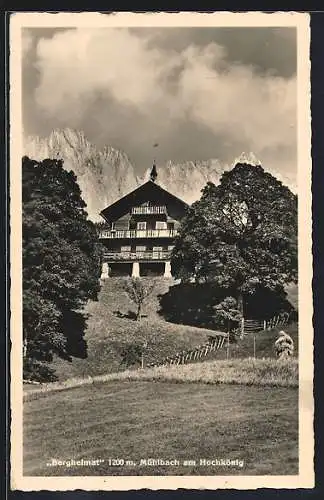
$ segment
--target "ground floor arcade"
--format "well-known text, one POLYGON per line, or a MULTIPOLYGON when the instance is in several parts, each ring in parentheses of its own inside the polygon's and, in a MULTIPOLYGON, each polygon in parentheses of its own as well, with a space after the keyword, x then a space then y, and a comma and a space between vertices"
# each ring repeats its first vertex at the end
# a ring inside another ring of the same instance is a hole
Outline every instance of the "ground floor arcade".
POLYGON ((104 280, 110 277, 125 276, 137 277, 154 276, 161 276, 167 278, 171 278, 171 265, 170 261, 150 262, 146 262, 135 261, 131 262, 103 262, 102 267, 101 279, 104 280))

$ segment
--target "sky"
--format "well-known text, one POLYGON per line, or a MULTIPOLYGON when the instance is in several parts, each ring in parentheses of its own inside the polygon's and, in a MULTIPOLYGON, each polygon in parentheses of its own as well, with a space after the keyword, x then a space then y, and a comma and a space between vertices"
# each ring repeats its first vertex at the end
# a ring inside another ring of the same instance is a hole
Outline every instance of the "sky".
POLYGON ((150 166, 154 156, 159 164, 167 161, 204 160, 216 158, 223 162, 231 162, 243 151, 252 151, 266 168, 275 170, 292 178, 296 177, 296 130, 297 126, 296 37, 295 28, 197 28, 59 28, 23 28, 23 63, 22 67, 23 127, 25 135, 48 136, 53 129, 68 127, 83 131, 88 139, 99 147, 110 145, 126 152, 139 175, 150 166))

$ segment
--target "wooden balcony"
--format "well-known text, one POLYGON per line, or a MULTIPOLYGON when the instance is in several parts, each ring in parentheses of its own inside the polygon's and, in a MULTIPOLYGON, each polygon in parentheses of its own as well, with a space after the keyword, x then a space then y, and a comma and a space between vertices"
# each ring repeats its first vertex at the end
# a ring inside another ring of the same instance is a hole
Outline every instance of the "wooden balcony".
POLYGON ((165 206, 136 206, 131 208, 131 214, 134 215, 146 215, 167 214, 167 207, 165 206))
POLYGON ((171 251, 164 250, 162 251, 149 251, 127 252, 104 252, 104 261, 118 262, 147 261, 161 261, 170 260, 171 255, 171 251))
POLYGON ((99 239, 126 239, 149 238, 173 238, 177 235, 178 231, 175 229, 150 229, 146 230, 104 230, 99 233, 99 239))

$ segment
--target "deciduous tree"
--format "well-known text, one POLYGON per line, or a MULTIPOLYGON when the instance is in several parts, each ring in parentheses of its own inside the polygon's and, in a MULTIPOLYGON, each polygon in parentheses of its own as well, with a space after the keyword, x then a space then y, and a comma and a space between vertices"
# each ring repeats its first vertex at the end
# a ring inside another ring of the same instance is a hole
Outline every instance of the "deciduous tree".
POLYGON ((255 293, 259 289, 266 289, 276 292, 282 291, 284 285, 297 280, 297 197, 284 185, 261 167, 240 163, 231 170, 224 173, 218 186, 208 182, 203 190, 201 199, 192 205, 187 215, 182 222, 179 236, 177 237, 172 257, 172 272, 176 277, 188 280, 193 279, 197 281, 214 282, 222 288, 236 290, 239 311, 243 312, 244 296, 255 293))
POLYGON ((141 278, 137 277, 132 277, 125 280, 123 288, 132 302, 134 302, 137 308, 136 315, 136 320, 140 322, 141 316, 142 307, 146 299, 152 292, 154 288, 154 282, 144 282, 141 278))
POLYGON ((226 297, 223 301, 218 304, 214 306, 214 319, 216 328, 218 328, 229 333, 233 328, 238 327, 239 323, 242 319, 242 315, 238 308, 236 299, 232 297, 226 297))

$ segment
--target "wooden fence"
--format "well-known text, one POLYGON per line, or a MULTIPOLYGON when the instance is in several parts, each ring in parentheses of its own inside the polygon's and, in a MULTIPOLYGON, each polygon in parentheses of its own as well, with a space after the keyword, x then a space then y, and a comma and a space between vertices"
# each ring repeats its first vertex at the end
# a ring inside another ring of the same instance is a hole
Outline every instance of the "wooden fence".
POLYGON ((285 326, 289 321, 289 313, 284 312, 271 318, 267 320, 262 320, 246 319, 242 320, 242 324, 241 331, 243 334, 256 333, 266 330, 269 330, 276 327, 281 326, 285 326))
POLYGON ((186 351, 179 352, 172 356, 166 358, 158 362, 147 365, 148 367, 163 366, 167 366, 183 364, 190 363, 205 357, 211 352, 216 351, 224 346, 225 342, 228 338, 228 334, 219 334, 209 338, 211 339, 207 343, 198 346, 190 350, 186 351))
MULTIPOLYGON (((211 352, 216 351, 229 343, 229 335, 224 333, 222 334, 218 334, 210 337, 208 342, 202 345, 200 345, 190 350, 179 352, 174 355, 157 362, 148 364, 148 367, 177 365, 190 363, 206 357, 211 352)), ((239 336, 246 335, 253 333, 257 333, 265 330, 269 330, 278 326, 285 326, 289 321, 289 313, 282 313, 268 320, 255 320, 243 319, 241 327, 237 328, 233 333, 239 336)))

